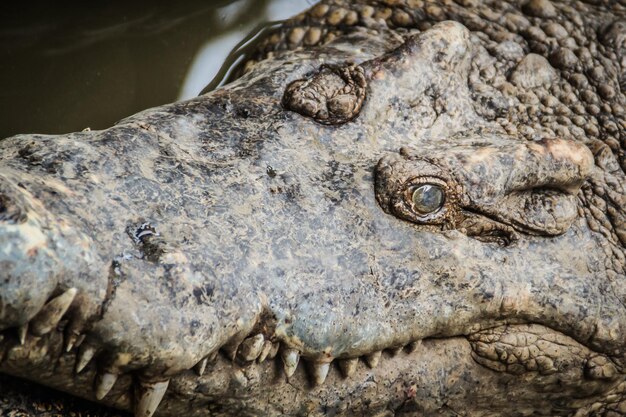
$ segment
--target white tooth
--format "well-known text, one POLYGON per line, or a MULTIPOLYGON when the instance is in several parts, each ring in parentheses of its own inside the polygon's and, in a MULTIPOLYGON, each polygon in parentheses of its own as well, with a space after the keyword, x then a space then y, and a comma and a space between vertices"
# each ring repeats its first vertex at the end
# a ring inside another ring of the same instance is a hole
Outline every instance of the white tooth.
POLYGON ((71 332, 70 333, 67 337, 66 345, 65 350, 68 354, 73 348, 77 348, 81 345, 85 338, 85 334, 79 334, 71 332))
POLYGON ((68 353, 72 350, 74 346, 77 339, 77 335, 73 334, 71 334, 67 336, 65 348, 65 352, 68 353))
POLYGON ((85 346, 80 349, 78 354, 76 363, 75 370, 77 374, 81 372, 84 369, 94 356, 96 352, 96 349, 90 346, 85 346))
POLYGON ((117 380, 118 376, 115 374, 109 373, 105 373, 97 376, 96 389, 96 398, 101 401, 110 391, 114 385, 117 380))
POLYGON ((136 394, 135 417, 150 417, 153 415, 166 392, 169 384, 169 380, 162 382, 152 383, 140 382, 136 388, 136 394))
POLYGON ((284 366, 284 370, 287 377, 291 377, 296 371, 300 356, 298 351, 294 349, 289 348, 285 348, 281 350, 281 355, 284 366))
POLYGON ((235 383, 242 387, 247 387, 248 384, 248 380, 244 373, 241 369, 237 368, 233 370, 232 379, 235 383))
POLYGON ((314 385, 322 385, 326 379, 330 368, 330 362, 315 362, 311 364, 312 378, 314 385))
POLYGON ((211 353, 207 356, 208 362, 214 362, 217 358, 219 352, 220 351, 216 350, 215 351, 211 353))
POLYGON ((281 345, 277 342, 273 342, 275 343, 272 343, 272 347, 268 355, 269 360, 270 359, 274 359, 278 353, 280 346, 281 345))
POLYGON ((272 349, 272 342, 268 341, 264 341, 263 347, 259 356, 257 359, 257 362, 260 363, 264 362, 267 357, 272 349))
POLYGON ((21 345, 24 345, 25 343, 28 331, 29 325, 28 323, 25 323, 18 328, 18 337, 21 345))
POLYGON ((238 357, 242 360, 247 362, 255 360, 259 356, 264 345, 264 338, 263 334, 258 334, 254 336, 246 339, 245 339, 240 346, 238 354, 238 357))
POLYGON ((382 352, 381 351, 377 351, 365 356, 365 361, 370 368, 375 368, 378 364, 380 360, 382 352))
POLYGON ((58 324, 71 305, 78 291, 76 288, 70 288, 62 294, 49 301, 31 321, 31 332, 36 336, 43 336, 53 330, 58 324))
POLYGON ((84 341, 86 337, 86 334, 80 334, 77 339, 75 343, 75 347, 80 347, 84 341))
POLYGON ((198 376, 203 376, 204 373, 208 362, 208 357, 205 357, 196 364, 194 368, 198 376))
POLYGON ((421 346, 422 342, 422 340, 418 340, 413 342, 412 342, 408 345, 407 346, 407 353, 409 353, 409 354, 414 352, 421 346))
POLYGON ((339 360, 339 366, 341 370, 344 377, 348 378, 352 376, 355 372, 357 368, 358 362, 358 358, 349 358, 351 359, 347 359, 339 360))

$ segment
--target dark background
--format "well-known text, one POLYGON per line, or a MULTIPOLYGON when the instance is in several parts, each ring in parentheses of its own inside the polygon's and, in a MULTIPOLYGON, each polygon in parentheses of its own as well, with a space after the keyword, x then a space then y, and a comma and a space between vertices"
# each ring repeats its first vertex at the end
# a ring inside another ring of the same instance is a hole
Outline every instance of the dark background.
MULTIPOLYGON (((0 139, 18 133, 66 133, 86 128, 97 129, 108 127, 116 121, 144 109, 191 96, 188 92, 181 96, 181 91, 196 56, 202 48, 228 34, 240 36, 263 22, 287 17, 284 13, 292 14, 305 8, 311 0, 203 0, 158 2, 141 0, 100 2, 2 2, 0 8, 0 139)), ((213 65, 223 62, 224 56, 215 55, 213 65)), ((207 69, 206 83, 213 78, 207 69)))

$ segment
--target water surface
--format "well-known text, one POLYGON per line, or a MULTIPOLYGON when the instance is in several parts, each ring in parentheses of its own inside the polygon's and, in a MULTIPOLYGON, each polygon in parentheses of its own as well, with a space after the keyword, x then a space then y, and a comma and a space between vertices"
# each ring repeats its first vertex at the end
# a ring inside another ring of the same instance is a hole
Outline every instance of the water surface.
POLYGON ((0 126, 0 139, 18 133, 65 133, 85 129, 104 129, 122 118, 147 108, 195 96, 211 81, 232 48, 254 29, 267 22, 285 19, 310 6, 314 0, 224 0, 164 2, 140 0, 129 2, 82 2, 63 5, 57 2, 26 4, 9 2, 0 9, 0 126))

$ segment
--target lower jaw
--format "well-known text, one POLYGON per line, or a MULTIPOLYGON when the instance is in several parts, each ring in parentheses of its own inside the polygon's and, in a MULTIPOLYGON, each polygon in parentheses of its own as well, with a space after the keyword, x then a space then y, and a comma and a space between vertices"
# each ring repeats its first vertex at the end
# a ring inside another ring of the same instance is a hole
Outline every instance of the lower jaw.
MULTIPOLYGON (((160 416, 274 416, 278 415, 337 416, 365 415, 370 416, 398 415, 425 416, 448 415, 489 416, 522 416, 526 415, 567 416, 580 409, 593 408, 593 403, 602 403, 624 384, 625 376, 590 381, 585 375, 584 358, 569 358, 568 366, 547 375, 536 372, 515 374, 495 371, 477 363, 471 343, 464 336, 440 339, 426 339, 415 352, 401 351, 393 356, 388 352, 384 352, 378 367, 370 368, 360 360, 353 375, 345 379, 337 366, 332 366, 323 385, 312 387, 306 366, 300 365, 292 377, 286 378, 279 357, 261 363, 237 364, 220 355, 208 364, 203 377, 191 371, 172 377, 166 394, 157 411, 160 416)), ((45 354, 31 354, 37 350, 27 344, 13 349, 0 365, 1 372, 26 378, 95 402, 94 383, 98 369, 93 364, 77 375, 74 371, 76 353, 61 354, 62 338, 53 332, 35 343, 40 347, 45 347, 45 354), (59 358, 51 362, 50 357, 59 358)), ((125 375, 120 377, 101 403, 123 410, 132 411, 134 375, 125 375)))

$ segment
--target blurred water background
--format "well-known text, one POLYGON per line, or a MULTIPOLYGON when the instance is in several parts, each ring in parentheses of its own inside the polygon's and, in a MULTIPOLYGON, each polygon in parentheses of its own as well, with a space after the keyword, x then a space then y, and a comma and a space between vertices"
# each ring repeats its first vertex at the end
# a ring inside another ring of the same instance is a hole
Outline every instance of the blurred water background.
POLYGON ((285 19, 311 6, 314 0, 226 0, 154 1, 141 0, 129 2, 114 1, 64 2, 54 1, 26 3, 6 2, 0 8, 0 139, 18 133, 65 133, 89 128, 102 129, 125 117, 147 108, 195 96, 213 79, 231 50, 252 32, 273 22, 285 19))

